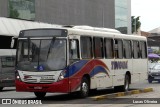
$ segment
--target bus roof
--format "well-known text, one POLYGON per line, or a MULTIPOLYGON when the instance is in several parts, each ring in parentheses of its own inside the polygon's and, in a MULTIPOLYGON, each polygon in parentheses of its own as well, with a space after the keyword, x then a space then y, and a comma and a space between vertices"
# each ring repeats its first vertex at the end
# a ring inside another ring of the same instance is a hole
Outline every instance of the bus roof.
MULTIPOLYGON (((125 34, 121 34, 118 30, 105 28, 100 28, 88 26, 64 26, 64 27, 62 26, 58 28, 53 27, 55 28, 42 28, 38 30, 46 30, 50 29, 48 30, 57 29, 55 30, 59 29, 66 30, 68 31, 68 35, 72 35, 76 36, 80 35, 87 36, 94 36, 105 37, 114 38, 125 39, 140 40, 145 40, 145 41, 147 40, 146 37, 137 35, 131 35, 125 34)), ((29 29, 28 30, 24 30, 22 31, 36 30, 38 29, 29 29)))
POLYGON ((98 27, 94 27, 83 25, 79 25, 81 26, 63 26, 65 27, 69 27, 75 29, 88 30, 95 31, 108 32, 113 33, 117 33, 121 34, 121 32, 115 29, 107 28, 98 27))
POLYGON ((7 36, 11 36, 18 37, 20 31, 23 30, 27 29, 42 28, 51 28, 60 27, 60 25, 52 24, 37 22, 22 20, 14 19, 10 18, 0 17, 0 35, 7 36))
POLYGON ((123 39, 127 39, 140 40, 138 39, 143 40, 147 40, 147 38, 143 36, 137 35, 135 35, 123 34, 118 31, 114 29, 102 28, 94 28, 94 27, 90 29, 79 28, 77 27, 72 27, 74 28, 69 28, 67 29, 70 36, 71 35, 78 35, 89 36, 89 35, 93 36, 106 37, 123 39))

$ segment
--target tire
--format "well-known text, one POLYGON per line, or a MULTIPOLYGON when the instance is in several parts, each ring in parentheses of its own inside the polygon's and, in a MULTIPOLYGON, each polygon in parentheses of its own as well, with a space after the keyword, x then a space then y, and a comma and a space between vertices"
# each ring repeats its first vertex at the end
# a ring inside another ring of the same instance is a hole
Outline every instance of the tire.
POLYGON ((129 91, 130 78, 129 75, 126 75, 125 78, 124 89, 125 93, 127 91, 129 91))
POLYGON ((79 91, 80 98, 84 98, 88 96, 89 90, 89 82, 87 78, 83 77, 81 83, 80 93, 79 91))
POLYGON ((2 91, 4 87, 0 87, 0 91, 2 91))
POLYGON ((125 78, 124 85, 120 86, 115 86, 114 89, 115 92, 122 92, 120 91, 124 92, 125 90, 125 92, 129 90, 130 79, 128 75, 126 75, 125 78))
POLYGON ((46 92, 34 92, 34 93, 37 98, 44 98, 46 94, 46 92))

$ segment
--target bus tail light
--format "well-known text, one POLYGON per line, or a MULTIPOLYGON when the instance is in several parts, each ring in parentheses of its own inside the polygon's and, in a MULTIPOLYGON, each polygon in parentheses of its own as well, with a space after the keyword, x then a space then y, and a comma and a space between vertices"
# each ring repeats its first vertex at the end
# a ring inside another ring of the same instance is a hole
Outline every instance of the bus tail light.
POLYGON ((66 71, 65 70, 61 72, 59 76, 58 81, 63 80, 65 75, 66 75, 66 71))

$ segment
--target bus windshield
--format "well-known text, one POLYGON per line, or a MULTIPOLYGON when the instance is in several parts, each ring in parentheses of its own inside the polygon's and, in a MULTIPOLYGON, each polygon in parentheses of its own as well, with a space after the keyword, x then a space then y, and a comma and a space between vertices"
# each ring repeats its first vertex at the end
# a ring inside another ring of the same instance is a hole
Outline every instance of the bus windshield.
POLYGON ((58 38, 54 37, 53 39, 31 39, 33 38, 27 39, 19 39, 18 49, 17 56, 17 66, 19 70, 34 71, 46 71, 57 70, 64 69, 66 66, 66 39, 58 38))

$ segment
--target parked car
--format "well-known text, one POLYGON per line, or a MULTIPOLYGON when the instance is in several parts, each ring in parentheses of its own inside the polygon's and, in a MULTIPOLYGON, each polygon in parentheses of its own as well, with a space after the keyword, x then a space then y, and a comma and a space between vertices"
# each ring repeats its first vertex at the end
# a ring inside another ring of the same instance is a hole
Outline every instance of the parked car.
POLYGON ((148 63, 148 71, 154 67, 157 63, 148 63))
POLYGON ((150 65, 149 64, 148 75, 148 82, 151 83, 153 82, 151 81, 156 81, 160 82, 160 63, 154 63, 150 65))

